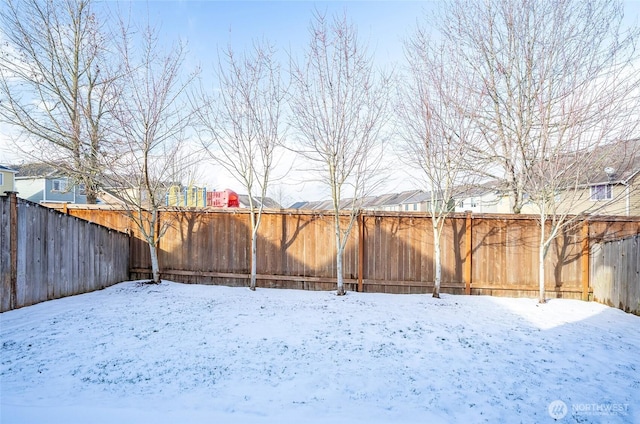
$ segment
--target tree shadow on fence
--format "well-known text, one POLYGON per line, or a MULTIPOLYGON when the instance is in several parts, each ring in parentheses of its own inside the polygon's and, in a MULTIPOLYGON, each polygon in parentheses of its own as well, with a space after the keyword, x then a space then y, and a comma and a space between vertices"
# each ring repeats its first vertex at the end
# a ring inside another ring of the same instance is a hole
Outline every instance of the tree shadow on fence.
MULTIPOLYGON (((537 295, 538 221, 532 216, 473 215, 471 227, 471 257, 467 258, 465 214, 453 214, 447 221, 443 238, 443 292, 462 292, 465 284, 463 271, 471 258, 471 294, 485 294, 533 297, 537 295)), ((356 225, 345 250, 344 271, 348 290, 356 290, 358 281, 362 279, 364 291, 378 291, 399 293, 430 292, 433 286, 433 244, 430 217, 422 213, 399 213, 365 212, 362 216, 362 230, 356 225), (359 236, 365 237, 361 252, 359 236)), ((193 210, 187 211, 162 212, 175 214, 174 223, 161 243, 161 265, 163 277, 180 281, 209 284, 247 285, 250 266, 250 227, 248 211, 193 210)), ((258 286, 330 290, 335 288, 335 242, 331 212, 268 211, 264 214, 258 240, 258 286)), ((579 297, 582 268, 580 252, 581 239, 576 228, 564 232, 555 240, 548 255, 546 271, 546 289, 550 297, 579 297)), ((613 233, 617 235, 640 232, 640 221, 590 220, 590 237, 594 239, 613 233)), ((141 279, 148 264, 148 254, 133 233, 131 267, 141 279)), ((86 211, 92 221, 113 226, 115 211, 94 211, 86 211)), ((120 217, 116 229, 129 228, 120 217)))

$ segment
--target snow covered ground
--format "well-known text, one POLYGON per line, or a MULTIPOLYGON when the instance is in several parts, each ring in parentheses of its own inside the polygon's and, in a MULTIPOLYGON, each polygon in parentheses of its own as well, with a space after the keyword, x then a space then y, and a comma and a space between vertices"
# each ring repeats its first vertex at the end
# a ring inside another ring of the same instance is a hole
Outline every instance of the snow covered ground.
POLYGON ((640 318, 596 303, 556 299, 539 306, 535 300, 444 295, 440 300, 427 295, 393 295, 352 293, 340 298, 329 292, 231 288, 168 283, 152 286, 126 282, 98 292, 48 302, 0 314, 1 378, 0 420, 3 424, 18 423, 401 423, 468 422, 640 422, 640 318))

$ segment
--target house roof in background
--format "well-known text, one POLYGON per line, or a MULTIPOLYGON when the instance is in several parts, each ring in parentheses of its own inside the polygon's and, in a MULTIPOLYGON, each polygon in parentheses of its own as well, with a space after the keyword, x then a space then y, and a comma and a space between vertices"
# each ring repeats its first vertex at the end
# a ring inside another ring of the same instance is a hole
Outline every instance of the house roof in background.
POLYGON ((290 207, 293 209, 316 210, 330 210, 333 208, 332 204, 332 200, 323 200, 319 201, 303 201, 295 203, 290 207))
POLYGON ((301 209, 306 205, 310 203, 311 202, 305 201, 298 201, 300 202, 296 202, 290 206, 288 207, 291 209, 301 209))
MULTIPOLYGON (((253 201, 258 208, 262 202, 264 208, 271 209, 280 209, 283 207, 277 202, 269 197, 265 197, 262 199, 259 197, 253 197, 253 201)), ((249 204, 249 196, 245 194, 239 194, 238 196, 240 204, 248 206, 249 204)))
MULTIPOLYGON (((419 203, 430 201, 432 197, 431 193, 420 190, 410 190, 398 193, 389 193, 378 196, 368 196, 363 198, 360 203, 360 207, 371 209, 408 204, 419 203)), ((305 201, 296 202, 289 207, 292 209, 317 210, 333 210, 333 202, 330 198, 329 200, 324 200, 311 202, 305 201)), ((342 199, 340 209, 350 208, 353 198, 342 199)))
POLYGON ((590 160, 594 162, 594 166, 587 169, 581 179, 584 184, 590 185, 608 183, 627 183, 637 175, 640 171, 640 138, 627 140, 607 144, 599 147, 589 156, 590 160))
POLYGON ((478 184, 474 185, 470 185, 463 187, 459 188, 453 196, 454 199, 460 199, 474 197, 478 197, 486 195, 490 193, 494 193, 498 194, 507 190, 508 188, 503 181, 496 180, 491 180, 478 184))
POLYGON ((531 169, 532 171, 524 187, 525 191, 531 188, 535 190, 552 186, 556 189, 571 189, 588 186, 607 184, 626 184, 640 173, 640 139, 630 139, 603 144, 594 148, 573 151, 554 156, 545 161, 538 161, 531 169))
POLYGON ((10 167, 5 166, 1 165, 0 166, 0 171, 10 172, 15 173, 19 172, 18 171, 10 167))
POLYGON ((46 178, 65 177, 64 173, 60 172, 57 168, 51 165, 42 163, 29 163, 25 164, 12 166, 17 172, 16 179, 23 178, 46 178))

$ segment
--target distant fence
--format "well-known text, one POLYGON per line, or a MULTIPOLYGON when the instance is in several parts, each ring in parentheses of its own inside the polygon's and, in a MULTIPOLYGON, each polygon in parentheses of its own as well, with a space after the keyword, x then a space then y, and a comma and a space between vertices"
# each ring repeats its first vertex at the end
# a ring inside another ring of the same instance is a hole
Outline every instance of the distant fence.
POLYGON ((129 278, 129 235, 79 219, 19 198, 13 193, 8 196, 0 196, 0 312, 6 311, 48 300, 98 290, 129 278))
MULTIPOLYGON (((480 294, 521 297, 536 297, 538 292, 538 221, 535 216, 472 214, 453 214, 447 221, 442 239, 442 292, 458 294, 480 294)), ((368 212, 361 214, 346 246, 344 262, 345 286, 352 291, 398 293, 429 293, 433 287, 434 276, 431 219, 422 212, 368 212)), ((191 283, 248 286, 250 264, 249 247, 250 234, 248 213, 244 210, 162 211, 159 219, 171 225, 158 247, 162 278, 191 283)), ((326 211, 269 211, 264 214, 258 240, 258 286, 318 290, 335 289, 335 249, 331 214, 326 211)), ((588 221, 566 229, 553 242, 546 259, 545 288, 548 297, 588 299, 592 296, 590 264, 595 267, 596 263, 590 259, 590 247, 595 243, 640 233, 640 217, 593 217, 588 221)), ((70 205, 64 209, 66 213, 123 231, 130 231, 134 236, 131 245, 131 278, 150 278, 150 270, 148 249, 124 214, 120 211, 70 205)))
POLYGON ((595 243, 591 248, 591 283, 593 287, 594 300, 619 308, 625 311, 640 315, 640 235, 617 240, 595 243))

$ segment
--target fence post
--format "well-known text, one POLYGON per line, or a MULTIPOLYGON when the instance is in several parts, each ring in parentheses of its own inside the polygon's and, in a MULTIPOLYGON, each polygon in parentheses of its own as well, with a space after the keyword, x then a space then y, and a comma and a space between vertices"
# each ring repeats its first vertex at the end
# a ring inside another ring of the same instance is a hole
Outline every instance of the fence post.
MULTIPOLYGON (((129 247, 128 270, 128 279, 131 280, 133 276, 134 254, 134 252, 136 252, 134 244, 134 240, 132 228, 127 227, 126 231, 129 237, 128 243, 129 247)), ((129 222, 128 226, 131 225, 129 222)))
POLYGON ((11 191, 4 192, 9 198, 9 217, 10 227, 9 231, 10 249, 10 304, 9 309, 12 310, 17 308, 17 286, 18 246, 18 224, 17 201, 17 192, 11 191))
POLYGON ((364 216, 361 210, 358 217, 358 230, 359 234, 358 249, 358 273, 357 292, 364 292, 363 285, 364 261, 364 250, 365 244, 364 229, 364 216))
POLYGON ((466 211, 465 230, 465 262, 464 269, 465 291, 466 296, 471 294, 472 266, 472 224, 471 211, 466 211))
POLYGON ((582 227, 582 252, 581 256, 582 280, 582 301, 589 301, 590 277, 590 257, 589 259, 590 251, 589 228, 589 222, 585 220, 582 227))

